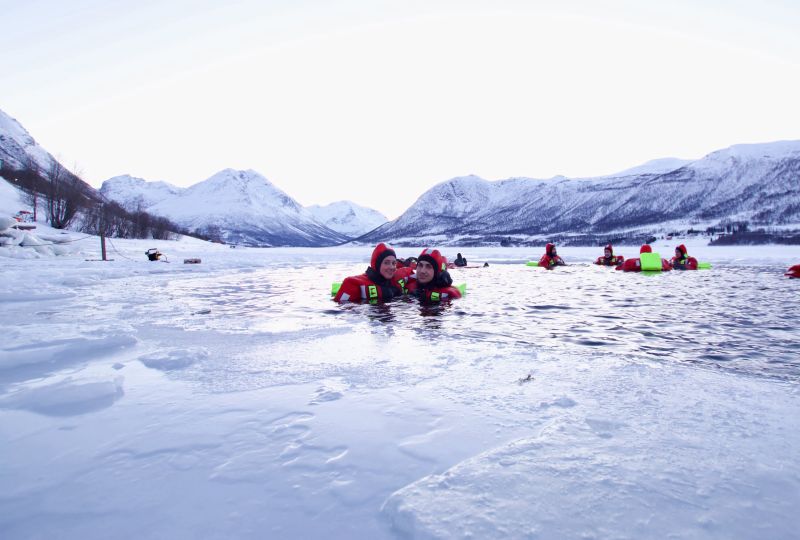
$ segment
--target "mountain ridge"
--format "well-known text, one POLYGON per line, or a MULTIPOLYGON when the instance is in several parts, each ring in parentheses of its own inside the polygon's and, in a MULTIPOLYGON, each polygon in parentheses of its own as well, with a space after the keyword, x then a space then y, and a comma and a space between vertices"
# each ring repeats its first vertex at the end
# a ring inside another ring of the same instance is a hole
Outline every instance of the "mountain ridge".
POLYGON ((678 221, 691 222, 704 227, 733 220, 750 221, 757 225, 800 224, 800 141, 780 141, 773 143, 738 145, 723 149, 664 173, 629 174, 626 170, 616 176, 573 179, 558 177, 548 180, 517 178, 491 182, 474 176, 455 178, 438 184, 426 192, 401 216, 358 239, 364 242, 386 241, 409 244, 443 243, 447 244, 511 242, 553 237, 589 240, 598 236, 629 235, 678 221))
MULTIPOLYGON (((788 140, 768 143, 737 144, 692 161, 664 157, 612 175, 584 178, 555 177, 550 179, 516 177, 493 181, 470 175, 443 181, 426 191, 397 219, 371 227, 385 216, 359 217, 361 207, 349 202, 305 208, 254 170, 225 169, 186 189, 163 182, 149 182, 125 174, 105 181, 100 193, 132 210, 142 209, 167 218, 191 230, 228 242, 262 246, 324 246, 356 241, 454 245, 528 242, 545 238, 560 238, 569 241, 593 241, 600 237, 628 237, 682 224, 703 229, 737 221, 768 227, 800 226, 800 141, 788 140)), ((18 122, 0 110, 0 157, 9 168, 48 167, 55 161, 18 122)))

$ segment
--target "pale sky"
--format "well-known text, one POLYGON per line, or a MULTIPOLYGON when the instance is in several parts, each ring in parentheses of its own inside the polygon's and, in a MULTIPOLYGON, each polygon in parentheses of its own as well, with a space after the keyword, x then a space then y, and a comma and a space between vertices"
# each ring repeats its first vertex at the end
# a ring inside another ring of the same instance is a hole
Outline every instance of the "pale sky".
POLYGON ((97 188, 106 179, 123 173, 188 187, 225 168, 254 169, 305 206, 348 199, 396 218, 433 184, 471 173, 492 180, 511 177, 600 176, 664 157, 693 159, 734 144, 800 139, 800 2, 769 0, 618 0, 614 1, 456 0, 226 0, 0 0, 0 108, 19 121, 43 147, 97 188))

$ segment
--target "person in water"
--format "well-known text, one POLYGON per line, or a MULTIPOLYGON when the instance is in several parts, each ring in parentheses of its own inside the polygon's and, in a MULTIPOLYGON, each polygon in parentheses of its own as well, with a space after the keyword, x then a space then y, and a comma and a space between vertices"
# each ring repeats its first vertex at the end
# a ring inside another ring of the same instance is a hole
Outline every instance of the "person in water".
MULTIPOLYGON (((633 258, 625 260, 621 265, 616 266, 616 270, 620 270, 628 272, 638 272, 642 271, 641 262, 641 258, 633 258)), ((670 262, 665 259, 661 258, 661 271, 668 271, 673 269, 670 262)), ((640 255, 644 253, 652 253, 651 245, 645 244, 640 247, 640 255)))
POLYGON ((789 268, 784 275, 785 276, 792 278, 800 278, 800 263, 789 268))
POLYGON ((463 257, 461 253, 458 253, 456 258, 453 262, 456 267, 463 267, 468 265, 466 258, 463 257))
POLYGON ((542 257, 539 262, 539 267, 543 267, 549 269, 559 265, 566 265, 565 261, 557 254, 557 250, 555 244, 549 242, 546 246, 546 253, 542 257))
POLYGON ((671 260, 672 267, 677 270, 698 270, 698 262, 696 258, 688 256, 686 246, 682 244, 675 248, 675 255, 671 260))
POLYGON ((792 278, 800 278, 800 264, 799 264, 791 267, 790 267, 784 275, 785 276, 792 278))
POLYGON ((447 300, 461 297, 461 293, 457 288, 452 286, 452 279, 446 269, 447 261, 438 250, 425 248, 417 259, 417 267, 414 275, 410 276, 407 286, 409 294, 416 296, 424 303, 436 303, 447 300))
POLYGON ((340 303, 367 301, 371 303, 390 300, 405 293, 405 280, 406 276, 404 272, 397 276, 396 259, 395 251, 388 245, 381 243, 374 248, 371 258, 370 265, 362 275, 346 277, 333 300, 340 303))
POLYGON ((615 256, 613 252, 613 246, 609 243, 604 249, 604 255, 597 258, 594 264, 598 265, 611 266, 617 266, 621 265, 624 261, 624 256, 615 256))
POLYGON ((407 257, 406 259, 398 258, 397 261, 397 269, 406 268, 410 268, 413 270, 416 266, 417 261, 415 257, 407 257))

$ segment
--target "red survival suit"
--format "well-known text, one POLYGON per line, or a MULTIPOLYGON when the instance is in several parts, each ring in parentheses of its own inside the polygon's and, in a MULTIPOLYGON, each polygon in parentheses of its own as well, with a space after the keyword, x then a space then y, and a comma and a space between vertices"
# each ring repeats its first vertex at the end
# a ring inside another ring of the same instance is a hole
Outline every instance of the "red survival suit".
POLYGON ((604 249, 610 252, 610 256, 602 256, 597 258, 594 264, 598 265, 609 266, 617 266, 621 265, 624 261, 624 256, 615 256, 613 253, 613 248, 612 244, 608 244, 604 249))
POLYGON ((402 271, 395 271, 395 275, 389 280, 383 277, 379 271, 383 260, 389 256, 396 257, 394 250, 384 243, 379 243, 372 252, 370 265, 364 274, 345 278, 333 300, 340 303, 350 301, 355 302, 366 301, 373 303, 389 300, 405 293, 405 282, 410 270, 402 271))
POLYGON ((428 283, 422 284, 416 279, 416 274, 412 274, 408 279, 407 287, 409 294, 416 296, 424 303, 438 303, 447 300, 461 298, 461 294, 459 290, 451 285, 452 279, 447 271, 447 260, 438 250, 425 248, 418 258, 418 261, 425 261, 430 263, 434 269, 434 274, 433 279, 428 283))
MULTIPOLYGON (((622 265, 616 266, 616 270, 620 270, 628 272, 641 272, 641 262, 639 257, 625 260, 622 265)), ((662 265, 662 271, 668 271, 673 269, 670 262, 663 258, 661 259, 662 265)), ((640 253, 652 253, 652 248, 647 244, 643 244, 640 249, 640 253)))
POLYGON ((790 267, 784 275, 791 278, 800 278, 800 264, 797 265, 790 267))
POLYGON ((546 246, 546 253, 542 257, 539 262, 539 267, 543 267, 547 269, 551 269, 558 265, 566 265, 565 261, 561 257, 556 254, 556 246, 552 243, 547 243, 546 246))
POLYGON ((685 245, 681 244, 675 248, 681 252, 681 257, 674 256, 671 260, 671 264, 674 269, 679 270, 698 270, 698 262, 696 258, 687 255, 687 249, 685 245))

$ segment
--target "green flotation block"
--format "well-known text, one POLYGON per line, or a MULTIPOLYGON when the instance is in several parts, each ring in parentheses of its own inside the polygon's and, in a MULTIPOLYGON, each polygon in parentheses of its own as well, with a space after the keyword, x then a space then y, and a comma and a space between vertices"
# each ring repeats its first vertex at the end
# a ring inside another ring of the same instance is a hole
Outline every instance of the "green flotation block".
POLYGON ((641 271, 646 272, 655 272, 662 271, 662 259, 659 253, 640 253, 640 257, 641 271))
POLYGON ((331 296, 335 296, 338 292, 340 288, 342 283, 340 282, 333 282, 331 288, 331 296))
POLYGON ((539 262, 537 261, 530 261, 526 263, 526 266, 534 267, 538 267, 539 266, 539 262))
POLYGON ((698 269, 711 269, 712 267, 711 263, 705 262, 701 262, 699 263, 698 264, 698 269))

